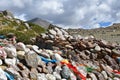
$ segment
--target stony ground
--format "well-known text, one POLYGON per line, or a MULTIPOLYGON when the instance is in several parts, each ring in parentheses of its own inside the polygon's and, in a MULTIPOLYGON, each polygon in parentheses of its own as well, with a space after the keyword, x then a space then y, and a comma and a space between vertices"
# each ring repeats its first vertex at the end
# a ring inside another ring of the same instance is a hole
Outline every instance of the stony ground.
POLYGON ((120 45, 114 43, 110 43, 104 40, 99 40, 91 36, 85 38, 81 37, 74 37, 70 35, 65 31, 56 27, 51 27, 48 31, 48 32, 42 34, 37 37, 36 40, 35 45, 25 44, 21 42, 16 43, 12 41, 14 39, 11 39, 11 41, 4 39, 0 39, 1 40, 0 45, 1 43, 0 50, 0 80, 50 80, 120 80, 120 45))

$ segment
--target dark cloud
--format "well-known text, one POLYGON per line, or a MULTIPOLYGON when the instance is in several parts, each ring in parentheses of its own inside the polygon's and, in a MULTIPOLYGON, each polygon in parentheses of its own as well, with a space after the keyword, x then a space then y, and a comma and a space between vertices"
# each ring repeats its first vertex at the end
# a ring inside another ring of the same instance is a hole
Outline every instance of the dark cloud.
POLYGON ((31 19, 37 17, 39 17, 46 20, 50 21, 54 24, 60 25, 60 26, 64 27, 81 28, 79 27, 86 28, 93 28, 100 27, 100 22, 109 22, 113 23, 116 22, 120 22, 120 4, 119 6, 120 1, 116 0, 81 0, 9 0, 11 1, 5 0, 1 0, 0 3, 0 9, 3 10, 7 9, 13 12, 15 15, 16 16, 22 19, 31 19))

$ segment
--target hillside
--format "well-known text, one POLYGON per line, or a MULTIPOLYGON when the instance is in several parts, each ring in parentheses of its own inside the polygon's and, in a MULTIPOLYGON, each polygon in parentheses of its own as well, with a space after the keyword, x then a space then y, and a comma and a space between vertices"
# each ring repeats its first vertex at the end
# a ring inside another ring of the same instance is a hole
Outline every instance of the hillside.
MULTIPOLYGON (((18 41, 22 41, 26 43, 30 43, 30 41, 29 40, 43 32, 45 32, 45 29, 47 29, 51 27, 58 27, 56 26, 55 26, 50 23, 49 22, 39 18, 35 18, 26 22, 23 21, 18 19, 14 18, 14 16, 11 12, 7 11, 0 11, 0 35, 5 34, 3 35, 7 35, 7 33, 15 33, 15 36, 16 34, 18 38, 17 39, 18 41), (27 35, 24 35, 25 34, 27 35), (25 37, 27 38, 24 38, 25 37)), ((95 38, 99 39, 103 39, 107 41, 120 43, 120 23, 116 23, 111 26, 105 28, 89 29, 68 29, 67 31, 72 35, 78 35, 78 34, 82 36, 87 36, 91 35, 95 36, 95 38)))
POLYGON ((81 29, 75 30, 77 29, 71 29, 67 30, 73 35, 71 35, 68 32, 61 28, 54 25, 50 24, 47 30, 43 28, 38 25, 32 23, 28 23, 18 19, 14 18, 14 17, 11 12, 7 11, 3 11, 1 12, 0 13, 0 63, 0 80, 120 80, 120 45, 115 43, 111 43, 107 41, 97 39, 91 36, 87 37, 76 36, 72 36, 78 34, 85 36, 83 35, 93 35, 99 38, 104 37, 104 38, 112 41, 113 40, 117 40, 116 38, 120 38, 119 37, 120 24, 115 24, 109 27, 105 28, 101 28, 88 30, 81 29), (32 44, 31 37, 33 41, 33 37, 34 39, 34 44, 32 44), (17 36, 17 42, 14 35, 14 34, 17 36), (9 32, 9 37, 8 35, 9 32))
POLYGON ((78 34, 82 36, 87 36, 91 35, 95 36, 95 38, 99 39, 103 39, 107 41, 120 43, 120 23, 116 23, 111 26, 105 27, 107 28, 103 28, 89 29, 70 29, 66 30, 71 34, 74 35, 78 35, 78 34))
POLYGON ((31 39, 43 32, 45 32, 45 29, 38 25, 32 23, 28 23, 18 19, 14 18, 13 14, 9 11, 5 10, 7 11, 0 11, 0 35, 7 35, 9 33, 14 33, 17 37, 17 41, 21 41, 25 43, 31 43, 30 39, 31 39))

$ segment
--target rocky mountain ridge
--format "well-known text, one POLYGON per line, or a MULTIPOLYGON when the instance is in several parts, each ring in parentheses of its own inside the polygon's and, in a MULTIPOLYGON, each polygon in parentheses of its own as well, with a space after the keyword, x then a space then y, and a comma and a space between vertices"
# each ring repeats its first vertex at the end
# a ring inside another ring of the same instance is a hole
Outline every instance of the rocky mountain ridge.
POLYGON ((67 31, 72 35, 76 35, 87 36, 92 35, 98 39, 102 39, 112 42, 116 42, 120 44, 120 23, 114 23, 113 25, 103 28, 89 29, 68 29, 67 31))

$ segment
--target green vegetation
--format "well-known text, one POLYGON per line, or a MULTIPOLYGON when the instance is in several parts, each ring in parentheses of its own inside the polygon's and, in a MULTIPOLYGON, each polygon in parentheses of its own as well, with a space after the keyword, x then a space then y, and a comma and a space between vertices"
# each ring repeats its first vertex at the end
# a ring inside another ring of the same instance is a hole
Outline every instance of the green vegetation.
POLYGON ((3 16, 0 12, 0 17, 4 17, 3 16))
POLYGON ((33 30, 37 33, 41 33, 45 32, 45 29, 38 25, 31 23, 28 24, 30 25, 32 30, 33 30))
POLYGON ((9 33, 14 33, 16 35, 18 43, 20 40, 20 42, 24 42, 26 44, 31 44, 32 43, 31 38, 33 38, 40 34, 40 33, 44 33, 45 31, 46 30, 38 25, 36 25, 32 23, 28 23, 30 27, 30 29, 27 28, 23 21, 20 20, 20 24, 18 24, 15 20, 17 19, 9 20, 11 19, 2 18, 0 21, 1 23, 2 21, 2 25, 0 25, 0 35, 7 35, 9 33))

